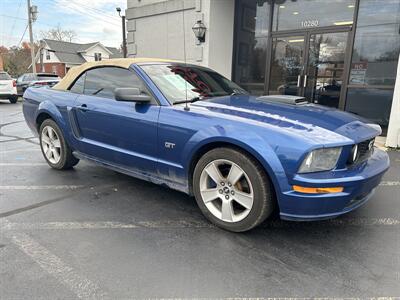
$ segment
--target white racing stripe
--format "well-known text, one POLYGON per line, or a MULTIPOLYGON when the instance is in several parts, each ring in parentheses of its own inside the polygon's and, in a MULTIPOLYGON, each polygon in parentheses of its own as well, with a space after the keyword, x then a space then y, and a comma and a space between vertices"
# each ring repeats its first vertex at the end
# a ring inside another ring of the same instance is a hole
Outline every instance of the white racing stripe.
POLYGON ((79 299, 105 299, 105 294, 100 289, 98 285, 78 274, 74 270, 74 269, 65 264, 60 258, 53 254, 47 249, 38 243, 25 233, 17 233, 10 236, 13 243, 19 247, 24 253, 30 257, 44 270, 53 276, 72 291, 79 299))
POLYGON ((27 186, 19 185, 17 186, 0 186, 0 190, 63 190, 61 189, 73 190, 85 187, 82 185, 47 185, 39 186, 31 185, 27 186))
MULTIPOLYGON (((183 220, 167 221, 140 221, 135 223, 109 222, 56 222, 34 223, 15 223, 9 222, 1 224, 0 229, 4 231, 25 230, 58 230, 95 229, 137 229, 142 228, 157 229, 180 228, 214 228, 215 226, 208 222, 183 220)), ((361 227, 364 226, 400 226, 400 219, 392 218, 344 218, 342 219, 337 219, 322 221, 324 224, 319 223, 318 226, 353 226, 361 227)), ((313 226, 313 222, 300 223, 296 222, 278 221, 265 222, 261 227, 268 228, 283 228, 290 227, 313 226)))

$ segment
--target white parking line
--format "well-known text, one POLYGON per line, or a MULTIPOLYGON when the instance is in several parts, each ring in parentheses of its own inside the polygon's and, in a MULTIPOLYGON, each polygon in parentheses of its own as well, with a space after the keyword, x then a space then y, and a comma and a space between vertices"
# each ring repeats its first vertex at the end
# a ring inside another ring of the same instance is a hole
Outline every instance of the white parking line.
POLYGON ((37 147, 28 148, 30 147, 21 149, 8 150, 4 150, 0 151, 0 155, 1 154, 20 152, 30 152, 34 151, 41 152, 41 149, 37 147))
POLYGON ((85 187, 82 185, 47 185, 39 186, 31 185, 27 186, 23 185, 19 185, 17 186, 0 186, 0 190, 63 190, 61 189, 73 190, 81 188, 85 187))
POLYGON ((47 163, 43 162, 39 162, 37 163, 0 163, 0 166, 41 166, 48 165, 47 163))
POLYGON ((98 285, 80 275, 74 271, 74 269, 65 264, 62 260, 38 243, 25 233, 16 233, 11 236, 11 239, 16 246, 30 257, 44 270, 53 276, 72 291, 79 299, 101 299, 105 298, 105 293, 101 291, 98 285))
POLYGON ((210 223, 205 222, 191 221, 182 220, 180 221, 143 221, 135 223, 126 223, 109 221, 101 222, 57 222, 35 223, 16 223, 8 222, 0 226, 0 230, 64 230, 87 229, 126 229, 149 228, 194 228, 215 227, 210 223))
MULTIPOLYGON (((350 298, 334 297, 330 297, 324 296, 326 297, 317 296, 319 297, 309 298, 285 297, 273 298, 258 297, 244 298, 239 297, 227 298, 217 298, 215 299, 228 300, 359 300, 363 299, 368 300, 400 300, 400 297, 388 297, 384 296, 360 298, 350 298)), ((214 299, 212 298, 145 298, 148 300, 187 300, 206 299, 204 300, 210 299, 214 299)))
MULTIPOLYGON (((171 221, 168 220, 164 221, 140 221, 133 223, 126 223, 109 221, 101 222, 55 222, 33 223, 16 223, 8 222, 0 226, 0 229, 5 231, 24 230, 65 230, 88 229, 137 229, 142 228, 157 229, 180 228, 214 228, 215 226, 210 223, 200 221, 178 220, 171 221)), ((400 226, 400 219, 392 218, 343 218, 324 221, 324 225, 336 227, 345 226, 400 226)), ((267 222, 260 226, 266 228, 285 228, 307 226, 312 226, 312 222, 306 223, 275 221, 267 222)))
POLYGON ((380 186, 400 186, 400 181, 382 181, 380 184, 380 186))

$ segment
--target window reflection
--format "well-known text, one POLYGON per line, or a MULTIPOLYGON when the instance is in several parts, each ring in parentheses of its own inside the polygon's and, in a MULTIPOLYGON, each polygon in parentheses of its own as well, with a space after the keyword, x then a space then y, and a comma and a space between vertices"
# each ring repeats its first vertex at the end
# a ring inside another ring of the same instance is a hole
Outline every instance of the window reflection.
POLYGON ((400 24, 400 0, 384 0, 384 6, 381 0, 361 0, 360 5, 352 61, 350 68, 349 85, 349 89, 347 95, 346 110, 366 117, 380 124, 385 127, 388 125, 395 82, 397 69, 397 65, 400 51, 400 36, 399 32, 400 24))
POLYGON ((339 32, 335 33, 328 33, 311 35, 309 53, 307 89, 305 93, 306 98, 310 101, 320 104, 337 108, 339 105, 340 94, 342 86, 345 55, 348 33, 346 32, 339 32))
POLYGON ((312 28, 326 26, 333 26, 352 25, 355 5, 355 0, 307 0, 303 1, 281 0, 274 6, 274 14, 273 31, 312 28))
POLYGON ((264 86, 266 65, 266 58, 269 18, 269 5, 267 1, 259 0, 241 0, 237 2, 236 31, 236 46, 235 68, 233 76, 234 81, 249 91, 254 94, 263 94, 264 90, 264 86))
POLYGON ((281 37, 273 39, 271 69, 271 76, 269 88, 269 94, 273 95, 275 94, 298 95, 300 86, 299 77, 300 76, 304 66, 303 58, 304 50, 304 36, 291 36, 289 37, 281 37))
POLYGON ((389 123, 392 99, 393 99, 393 89, 362 88, 349 88, 347 94, 346 111, 362 116, 376 123, 380 124, 383 128, 384 134, 386 130, 389 123))

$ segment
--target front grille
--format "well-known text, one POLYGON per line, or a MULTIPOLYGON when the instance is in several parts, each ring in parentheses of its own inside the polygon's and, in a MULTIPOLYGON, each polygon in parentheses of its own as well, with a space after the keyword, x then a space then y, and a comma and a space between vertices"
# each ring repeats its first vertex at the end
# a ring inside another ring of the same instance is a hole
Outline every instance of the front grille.
MULTIPOLYGON (((374 146, 375 138, 374 138, 362 142, 358 144, 357 143, 358 148, 357 153, 357 157, 354 162, 353 159, 353 149, 349 156, 348 161, 348 165, 353 165, 364 161, 369 158, 373 151, 374 146)), ((354 145, 353 148, 354 150, 354 145)))
POLYGON ((372 153, 374 144, 375 138, 364 141, 358 144, 359 154, 357 160, 358 161, 362 161, 368 158, 370 155, 372 153))

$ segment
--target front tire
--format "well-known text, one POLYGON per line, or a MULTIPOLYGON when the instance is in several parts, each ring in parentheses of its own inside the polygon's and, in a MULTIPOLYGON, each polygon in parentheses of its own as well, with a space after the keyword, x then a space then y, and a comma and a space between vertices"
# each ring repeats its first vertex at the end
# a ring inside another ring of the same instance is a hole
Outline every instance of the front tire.
POLYGON ((264 170, 257 161, 243 151, 230 148, 217 148, 208 152, 200 159, 195 168, 193 176, 193 190, 197 203, 205 217, 218 226, 224 229, 235 232, 241 232, 249 230, 261 224, 274 210, 273 188, 264 170))
POLYGON ((55 169, 62 170, 69 169, 76 165, 79 161, 79 159, 75 158, 72 153, 71 149, 68 144, 67 144, 59 126, 51 119, 46 119, 40 126, 39 134, 41 150, 44 157, 49 166, 55 169))

